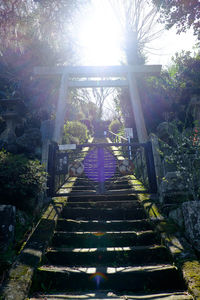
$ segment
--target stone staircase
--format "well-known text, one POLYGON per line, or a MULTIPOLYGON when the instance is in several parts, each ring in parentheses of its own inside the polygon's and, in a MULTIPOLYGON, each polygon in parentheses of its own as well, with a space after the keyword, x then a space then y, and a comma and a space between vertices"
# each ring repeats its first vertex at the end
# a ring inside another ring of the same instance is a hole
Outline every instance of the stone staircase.
MULTIPOLYGON (((135 195, 131 194, 124 195, 80 197, 73 193, 58 220, 56 230, 42 263, 38 269, 31 290, 31 299, 59 300, 70 299, 138 299, 156 299, 169 300, 194 299, 186 291, 184 283, 173 262, 167 249, 162 245, 160 237, 154 230, 154 224, 148 220, 143 208, 135 195)), ((123 181, 123 188, 129 185, 123 181)))

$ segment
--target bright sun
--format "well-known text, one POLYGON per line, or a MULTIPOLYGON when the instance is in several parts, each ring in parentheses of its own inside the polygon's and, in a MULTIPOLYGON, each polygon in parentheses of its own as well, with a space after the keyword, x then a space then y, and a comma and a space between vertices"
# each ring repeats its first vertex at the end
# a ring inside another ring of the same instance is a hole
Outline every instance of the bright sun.
MULTIPOLYGON (((121 49, 123 36, 121 27, 112 9, 108 0, 91 0, 91 9, 81 17, 77 23, 78 29, 75 30, 75 35, 74 40, 77 41, 80 57, 80 63, 83 65, 97 65, 101 66, 105 65, 119 65, 125 60, 123 51, 121 49)), ((196 44, 196 40, 192 34, 188 32, 179 36, 174 29, 168 32, 164 32, 160 38, 149 44, 150 47, 155 54, 148 53, 148 59, 151 63, 158 64, 156 63, 168 64, 172 55, 179 50, 179 52, 183 49, 192 51, 192 47, 196 44), (189 42, 185 44, 186 36, 189 42)))
POLYGON ((85 16, 81 23, 78 35, 78 39, 80 44, 81 58, 83 64, 94 65, 113 65, 120 64, 122 57, 122 52, 120 48, 122 34, 121 33, 120 27, 110 6, 108 2, 104 0, 93 0, 92 3, 92 7, 91 11, 89 15, 85 16))

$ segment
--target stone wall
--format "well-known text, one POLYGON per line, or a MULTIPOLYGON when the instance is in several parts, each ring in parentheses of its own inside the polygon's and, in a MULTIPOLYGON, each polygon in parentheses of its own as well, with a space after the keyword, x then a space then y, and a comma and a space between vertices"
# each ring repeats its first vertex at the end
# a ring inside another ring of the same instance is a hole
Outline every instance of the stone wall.
POLYGON ((137 179, 141 181, 144 185, 148 186, 148 176, 146 162, 145 154, 144 149, 145 148, 141 147, 139 148, 138 148, 136 153, 135 153, 133 158, 134 168, 134 172, 136 176, 137 179))
POLYGON ((200 201, 193 201, 194 199, 192 192, 187 183, 187 173, 184 174, 177 170, 175 164, 172 165, 165 161, 165 154, 168 155, 167 150, 163 149, 160 145, 159 138, 155 135, 150 135, 150 139, 152 143, 154 159, 158 188, 158 196, 159 200, 163 213, 181 227, 184 232, 186 237, 197 251, 200 251, 200 201))
POLYGON ((181 208, 182 208, 183 217, 185 228, 185 234, 195 248, 199 251, 200 251, 200 201, 190 201, 182 204, 181 208))
POLYGON ((1 252, 6 251, 8 247, 12 244, 14 238, 14 234, 16 217, 16 210, 15 206, 9 205, 0 205, 0 250, 1 252))

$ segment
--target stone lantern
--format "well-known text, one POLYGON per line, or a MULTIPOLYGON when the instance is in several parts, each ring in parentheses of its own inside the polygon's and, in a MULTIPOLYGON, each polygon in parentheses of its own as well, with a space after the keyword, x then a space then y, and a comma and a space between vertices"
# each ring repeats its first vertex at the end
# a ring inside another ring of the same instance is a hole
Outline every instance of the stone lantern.
POLYGON ((16 136, 15 131, 17 126, 20 122, 25 112, 25 108, 24 103, 20 100, 0 100, 0 116, 5 120, 6 124, 6 129, 2 132, 0 136, 0 140, 8 144, 11 144, 15 142, 16 138, 16 136))

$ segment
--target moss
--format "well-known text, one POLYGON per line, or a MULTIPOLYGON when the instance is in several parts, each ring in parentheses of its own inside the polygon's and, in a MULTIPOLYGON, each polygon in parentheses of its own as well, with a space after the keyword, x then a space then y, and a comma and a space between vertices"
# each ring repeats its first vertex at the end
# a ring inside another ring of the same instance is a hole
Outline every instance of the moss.
POLYGON ((21 300, 25 299, 26 295, 31 283, 31 279, 33 275, 33 270, 34 269, 29 266, 21 264, 16 264, 11 270, 9 274, 9 282, 4 291, 3 290, 3 294, 2 298, 8 300, 21 300))
MULTIPOLYGON (((68 200, 68 197, 55 197, 50 205, 48 206, 37 224, 26 242, 21 246, 20 253, 15 264, 10 271, 9 275, 8 282, 3 292, 2 299, 11 300, 22 300, 26 299, 30 286, 32 282, 34 271, 39 264, 42 258, 42 255, 46 249, 53 235, 53 232, 59 215, 63 208, 66 204, 68 200)), ((72 182, 70 186, 72 187, 75 184, 72 182)), ((21 233, 19 232, 19 236, 21 239, 21 233)), ((21 230, 21 227, 19 227, 19 231, 21 230)))
MULTIPOLYGON (((150 194, 138 194, 138 199, 143 205, 146 211, 148 216, 152 219, 162 220, 157 224, 156 230, 160 233, 165 244, 169 250, 174 260, 176 265, 181 272, 186 283, 188 287, 189 292, 194 296, 196 300, 200 300, 200 262, 196 258, 191 246, 183 239, 178 239, 175 235, 179 229, 177 225, 169 219, 165 220, 161 214, 154 200, 152 199, 150 194)), ((138 187, 134 187, 134 189, 139 190, 143 190, 144 186, 137 180, 138 187)), ((130 176, 131 180, 129 180, 129 183, 133 182, 133 186, 136 183, 134 176, 130 176)))
POLYGON ((20 265, 22 264, 18 265, 17 264, 16 268, 11 270, 10 273, 10 277, 12 281, 12 279, 16 280, 20 278, 22 277, 20 276, 27 276, 25 275, 29 272, 30 268, 30 267, 26 265, 20 265))
POLYGON ((153 219, 157 219, 162 220, 163 218, 164 217, 160 214, 159 209, 158 209, 156 204, 152 201, 150 195, 148 194, 139 194, 138 197, 139 201, 141 201, 149 217, 149 218, 153 219))
POLYGON ((192 260, 194 261, 187 261, 182 264, 182 268, 183 276, 188 286, 189 290, 195 297, 195 299, 200 299, 200 262, 196 260, 192 260))
POLYGON ((160 232, 164 232, 168 235, 171 235, 176 233, 179 229, 178 225, 173 222, 173 221, 170 220, 166 221, 164 220, 160 222, 159 223, 156 227, 156 229, 160 232))
POLYGON ((67 201, 67 197, 55 197, 57 198, 53 198, 53 202, 49 206, 45 212, 42 216, 42 219, 55 220, 57 216, 61 211, 64 206, 66 205, 67 201))
MULTIPOLYGON (((8 276, 9 269, 10 269, 17 256, 23 249, 26 244, 26 241, 25 241, 32 230, 33 227, 38 218, 38 216, 36 217, 22 211, 18 210, 17 211, 16 215, 15 234, 15 238, 14 243, 10 244, 6 251, 0 253, 0 276, 6 280, 8 276)), ((4 286, 5 282, 3 282, 4 286)))
POLYGON ((0 252, 0 278, 4 279, 7 275, 8 271, 10 268, 16 256, 16 253, 14 249, 13 250, 13 245, 9 245, 9 246, 6 251, 2 252, 0 252))
POLYGON ((17 259, 15 266, 11 268, 8 278, 8 282, 4 291, 4 299, 9 300, 24 300, 28 292, 32 279, 35 267, 38 265, 41 260, 42 254, 47 246, 50 239, 53 233, 53 230, 55 226, 55 220, 60 209, 54 204, 50 204, 49 206, 36 226, 28 241, 24 243, 20 250, 20 254, 17 259))

